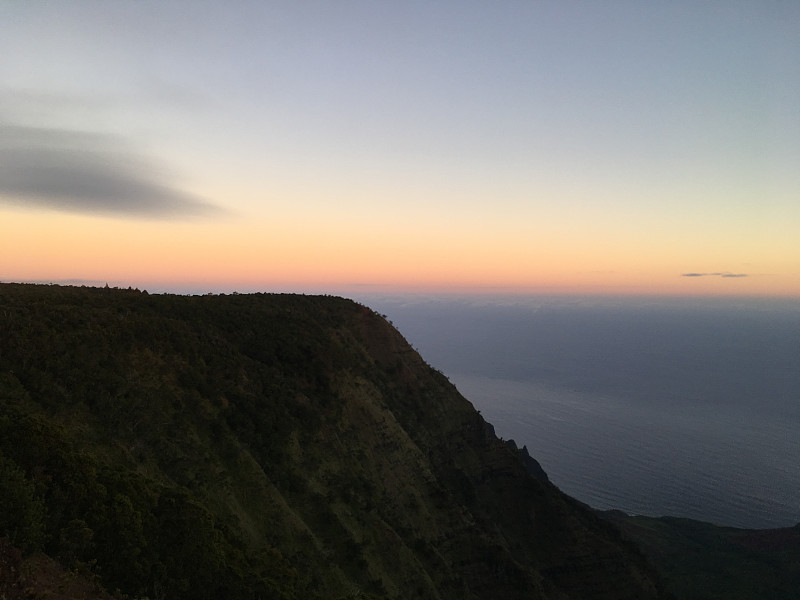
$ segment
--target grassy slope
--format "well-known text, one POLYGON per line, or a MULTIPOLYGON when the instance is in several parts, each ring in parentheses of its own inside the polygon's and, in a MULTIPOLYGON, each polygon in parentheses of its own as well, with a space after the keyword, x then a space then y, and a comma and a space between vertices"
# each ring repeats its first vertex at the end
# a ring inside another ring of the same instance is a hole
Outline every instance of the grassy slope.
POLYGON ((363 597, 410 598, 657 598, 655 576, 638 551, 607 524, 545 482, 529 476, 518 452, 498 439, 473 408, 441 374, 429 368, 388 323, 369 309, 342 299, 326 297, 247 295, 205 297, 151 296, 139 291, 0 284, 0 478, 7 492, 0 501, 0 531, 27 552, 41 549, 67 567, 97 574, 108 589, 155 598, 320 598, 363 597))

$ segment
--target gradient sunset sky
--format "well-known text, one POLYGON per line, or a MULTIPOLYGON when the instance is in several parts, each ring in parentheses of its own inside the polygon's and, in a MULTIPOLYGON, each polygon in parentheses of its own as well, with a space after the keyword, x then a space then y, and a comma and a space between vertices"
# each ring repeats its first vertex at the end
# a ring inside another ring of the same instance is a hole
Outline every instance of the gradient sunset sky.
POLYGON ((308 291, 346 294, 355 290, 800 296, 800 2, 762 1, 458 1, 48 2, 0 2, 0 281, 36 281, 137 287, 154 291, 308 291))

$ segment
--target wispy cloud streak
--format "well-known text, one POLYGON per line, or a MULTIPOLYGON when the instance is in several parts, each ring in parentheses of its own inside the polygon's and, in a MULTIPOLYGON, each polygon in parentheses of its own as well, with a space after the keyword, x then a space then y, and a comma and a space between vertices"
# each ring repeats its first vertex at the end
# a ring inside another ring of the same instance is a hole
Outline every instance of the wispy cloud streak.
POLYGON ((69 212, 163 219, 210 216, 225 213, 223 209, 178 189, 167 180, 163 170, 130 150, 121 138, 93 133, 0 124, 0 202, 69 212))

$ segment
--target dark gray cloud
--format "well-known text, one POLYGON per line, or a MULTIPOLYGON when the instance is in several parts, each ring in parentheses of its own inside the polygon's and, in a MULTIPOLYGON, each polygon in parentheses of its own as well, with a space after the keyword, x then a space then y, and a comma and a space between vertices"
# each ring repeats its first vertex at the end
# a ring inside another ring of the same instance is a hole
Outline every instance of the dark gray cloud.
POLYGON ((726 278, 734 278, 747 277, 749 274, 741 273, 722 272, 706 273, 701 273, 691 272, 681 274, 681 276, 686 277, 697 277, 716 276, 726 278))
POLYGON ((180 190, 170 183, 165 171, 133 152, 121 138, 84 132, 27 127, 0 123, 0 202, 72 212, 162 219, 210 216, 225 212, 221 208, 180 190))

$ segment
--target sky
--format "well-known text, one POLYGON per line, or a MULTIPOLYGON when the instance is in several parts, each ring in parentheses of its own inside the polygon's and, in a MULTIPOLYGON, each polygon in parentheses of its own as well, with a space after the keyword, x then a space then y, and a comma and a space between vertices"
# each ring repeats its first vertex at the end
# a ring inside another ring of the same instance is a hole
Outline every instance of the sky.
POLYGON ((104 285, 177 292, 284 291, 347 293, 382 290, 584 294, 800 296, 800 3, 792 1, 438 1, 75 1, 0 0, 0 280, 104 285))

